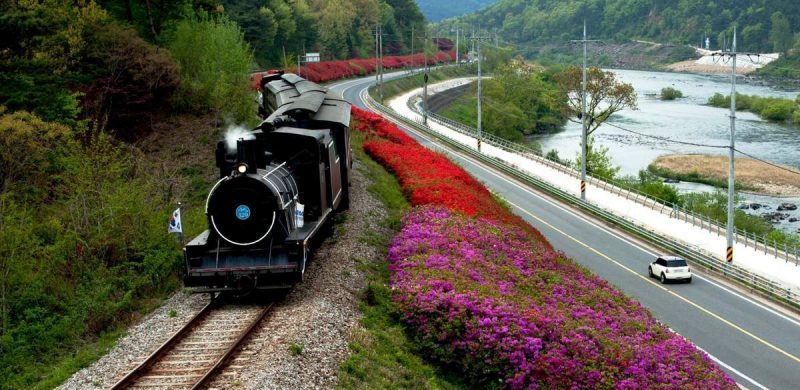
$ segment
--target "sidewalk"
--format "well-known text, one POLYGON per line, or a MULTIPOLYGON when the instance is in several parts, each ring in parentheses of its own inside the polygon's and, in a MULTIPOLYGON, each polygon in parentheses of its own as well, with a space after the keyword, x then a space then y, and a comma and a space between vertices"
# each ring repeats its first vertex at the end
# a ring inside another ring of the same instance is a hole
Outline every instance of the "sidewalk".
MULTIPOLYGON (((598 186, 593 182, 588 182, 586 193, 586 200, 591 203, 647 229, 691 247, 723 261, 726 248, 725 230, 711 232, 707 229, 674 217, 672 208, 641 204, 642 200, 636 201, 629 199, 610 188, 598 186)), ((734 249, 735 257, 734 263, 744 269, 773 281, 796 294, 800 289, 800 267, 759 250, 737 242, 734 249)), ((546 182, 578 197, 580 182, 579 178, 540 162, 536 158, 509 152, 485 143, 481 147, 483 154, 500 159, 513 165, 523 172, 546 182)), ((420 88, 391 99, 386 106, 407 118, 421 123, 422 117, 409 107, 409 101, 422 93, 420 88)), ((477 140, 473 137, 466 135, 429 119, 428 125, 432 131, 473 149, 477 149, 477 140)), ((429 95, 470 82, 475 78, 466 78, 447 81, 429 86, 429 95)))

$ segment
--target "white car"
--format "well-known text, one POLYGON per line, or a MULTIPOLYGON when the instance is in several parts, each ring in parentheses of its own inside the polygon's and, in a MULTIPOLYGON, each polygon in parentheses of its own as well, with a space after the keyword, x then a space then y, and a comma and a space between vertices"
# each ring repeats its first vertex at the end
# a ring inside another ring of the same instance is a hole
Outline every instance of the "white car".
POLYGON ((692 276, 691 271, 686 261, 680 257, 670 256, 660 256, 648 266, 648 272, 650 277, 656 276, 660 279, 661 283, 665 283, 669 280, 684 281, 691 284, 692 276))

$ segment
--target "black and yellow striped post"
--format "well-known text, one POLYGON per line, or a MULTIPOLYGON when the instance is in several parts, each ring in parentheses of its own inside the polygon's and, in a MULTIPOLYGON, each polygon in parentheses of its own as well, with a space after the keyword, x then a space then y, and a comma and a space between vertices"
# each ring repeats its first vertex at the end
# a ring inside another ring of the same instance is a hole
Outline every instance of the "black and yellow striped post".
POLYGON ((586 191, 586 182, 582 180, 580 184, 580 189, 582 197, 583 198, 586 191))
POLYGON ((731 263, 733 260, 733 247, 727 247, 727 251, 726 258, 728 263, 731 263))
POLYGON ((477 141, 477 149, 480 153, 481 149, 481 141, 479 138, 477 141))

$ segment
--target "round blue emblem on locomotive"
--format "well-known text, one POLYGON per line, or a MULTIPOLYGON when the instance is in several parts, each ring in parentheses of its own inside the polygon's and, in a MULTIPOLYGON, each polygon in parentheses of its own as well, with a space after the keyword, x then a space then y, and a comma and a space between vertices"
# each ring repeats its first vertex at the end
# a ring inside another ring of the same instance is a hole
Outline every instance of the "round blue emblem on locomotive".
POLYGON ((251 211, 249 207, 245 205, 239 205, 236 209, 236 216, 238 219, 243 221, 249 219, 251 215, 251 211))

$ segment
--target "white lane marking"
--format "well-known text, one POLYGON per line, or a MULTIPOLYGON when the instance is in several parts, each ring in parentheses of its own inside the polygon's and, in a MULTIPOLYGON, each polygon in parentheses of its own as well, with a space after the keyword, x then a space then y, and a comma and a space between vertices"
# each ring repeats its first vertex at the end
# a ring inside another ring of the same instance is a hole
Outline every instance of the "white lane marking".
MULTIPOLYGON (((717 358, 703 349, 696 345, 694 346, 707 355, 711 359, 719 365, 733 373, 738 376, 746 380, 757 387, 763 390, 769 390, 768 388, 755 380, 744 374, 727 364, 717 358)), ((737 383, 741 388, 742 387, 737 381, 737 383)))
MULTIPOLYGON (((476 166, 516 187, 521 190, 540 199, 553 206, 591 225, 641 251, 655 257, 657 254, 628 239, 605 227, 598 224, 593 221, 546 198, 511 180, 488 169, 472 158, 449 152, 460 158, 471 163, 476 166)), ((697 277, 726 292, 764 310, 785 320, 790 322, 796 326, 800 327, 800 322, 763 304, 753 300, 721 285, 708 278, 697 275, 697 277)), ((411 130, 422 138, 435 145, 441 149, 445 150, 445 147, 422 134, 414 130, 411 130)))
MULTIPOLYGON (((601 226, 571 211, 564 208, 518 184, 517 183, 494 172, 468 157, 452 152, 448 153, 470 163, 492 175, 507 182, 513 186, 550 204, 573 216, 585 221, 605 232, 619 239, 633 247, 647 253, 651 253, 650 251, 643 248, 637 244, 625 239, 601 226)), ((705 353, 713 360, 725 368, 756 386, 762 389, 767 389, 766 387, 717 358, 701 348, 697 347, 705 353)), ((399 123, 395 123, 405 128, 421 138, 443 150, 447 150, 443 145, 421 133, 415 130, 409 128, 399 123)), ((781 315, 732 291, 727 291, 755 305, 775 314, 781 315)), ((714 285, 720 287, 718 284, 712 283, 714 285)))

